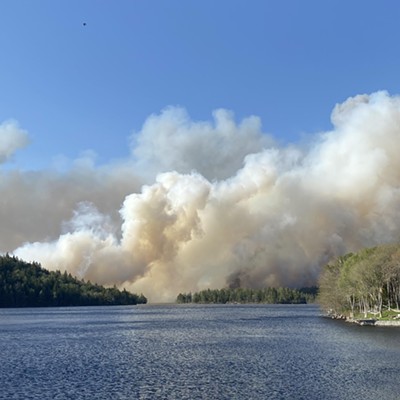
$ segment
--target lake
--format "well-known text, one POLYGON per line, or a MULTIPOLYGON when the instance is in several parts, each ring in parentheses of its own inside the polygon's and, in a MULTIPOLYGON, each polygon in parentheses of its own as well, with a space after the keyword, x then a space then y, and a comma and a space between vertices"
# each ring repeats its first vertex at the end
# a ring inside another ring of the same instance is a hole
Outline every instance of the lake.
POLYGON ((145 305, 143 306, 9 309, 0 309, 0 399, 248 399, 375 399, 400 399, 400 328, 362 327, 321 317, 320 309, 313 305, 145 305))

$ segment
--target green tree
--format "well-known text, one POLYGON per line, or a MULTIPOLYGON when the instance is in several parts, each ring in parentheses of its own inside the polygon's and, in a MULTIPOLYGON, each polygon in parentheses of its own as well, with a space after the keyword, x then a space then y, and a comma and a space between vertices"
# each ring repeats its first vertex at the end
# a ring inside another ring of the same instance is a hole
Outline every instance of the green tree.
POLYGON ((14 257, 8 255, 0 257, 0 302, 0 307, 72 306, 81 305, 103 305, 142 304, 148 302, 143 293, 139 296, 125 290, 121 291, 116 288, 107 288, 77 279, 67 272, 61 273, 60 271, 52 272, 45 270, 37 263, 27 263, 14 257))

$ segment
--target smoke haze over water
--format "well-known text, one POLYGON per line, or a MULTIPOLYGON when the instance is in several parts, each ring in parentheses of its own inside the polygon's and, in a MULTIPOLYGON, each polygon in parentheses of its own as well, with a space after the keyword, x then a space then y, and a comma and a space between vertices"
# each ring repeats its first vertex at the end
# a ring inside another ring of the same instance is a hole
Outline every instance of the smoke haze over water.
MULTIPOLYGON (((367 246, 398 240, 400 229, 400 98, 382 91, 369 95, 356 96, 335 107, 332 113, 333 131, 316 134, 307 148, 294 146, 278 147, 270 136, 263 133, 258 117, 250 117, 237 124, 231 113, 221 110, 214 112, 214 122, 193 122, 182 108, 170 108, 148 118, 141 129, 132 139, 132 159, 97 168, 90 160, 78 160, 67 172, 1 170, 0 231, 0 252, 9 251, 28 261, 35 260, 50 270, 61 269, 102 284, 120 286, 136 292, 142 292, 152 301, 171 301, 180 292, 237 285, 255 287, 280 285, 300 287, 315 284, 321 266, 332 257, 367 246)), ((7 128, 4 124, 0 126, 0 162, 5 162, 19 148, 27 143, 27 134, 16 125, 7 128)))

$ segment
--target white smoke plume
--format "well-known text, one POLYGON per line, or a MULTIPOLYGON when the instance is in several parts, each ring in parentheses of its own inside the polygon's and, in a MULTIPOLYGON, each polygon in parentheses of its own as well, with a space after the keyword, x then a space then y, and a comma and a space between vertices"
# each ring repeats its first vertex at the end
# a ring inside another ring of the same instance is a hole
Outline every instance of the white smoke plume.
POLYGON ((11 252, 25 242, 50 241, 57 238, 69 228, 67 221, 74 217, 76 221, 75 209, 79 210, 79 203, 86 202, 95 204, 98 210, 112 220, 116 231, 121 223, 118 211, 126 195, 139 190, 143 182, 135 174, 129 163, 97 168, 79 159, 68 172, 59 172, 46 170, 34 171, 0 170, 0 252, 11 252))
POLYGON ((208 179, 225 179, 235 174, 242 165, 244 157, 249 154, 260 150, 273 144, 272 138, 261 131, 261 122, 259 118, 254 116, 246 118, 238 125, 235 123, 233 114, 226 110, 220 109, 213 112, 214 124, 207 122, 193 122, 185 110, 181 108, 171 107, 166 109, 159 115, 150 116, 145 123, 139 135, 132 140, 133 147, 132 151, 139 161, 139 165, 145 165, 148 172, 158 173, 162 171, 169 171, 174 170, 183 173, 198 172, 208 179))
MULTIPOLYGON (((46 184, 41 195, 51 219, 60 224, 60 234, 56 234, 55 222, 48 222, 50 233, 47 240, 42 239, 45 229, 38 227, 42 237, 19 246, 14 253, 24 259, 40 261, 45 268, 67 270, 79 276, 107 285, 115 284, 136 292, 143 292, 152 301, 171 301, 179 292, 238 285, 256 287, 282 285, 297 287, 315 284, 321 266, 332 257, 367 246, 399 240, 400 229, 400 98, 383 92, 368 95, 356 96, 335 107, 332 114, 333 130, 317 135, 306 151, 292 146, 285 148, 273 147, 271 139, 265 138, 258 120, 253 117, 237 125, 229 113, 220 111, 214 123, 192 122, 182 110, 171 110, 149 118, 136 139, 137 146, 133 151, 138 159, 127 163, 135 172, 127 168, 130 185, 110 166, 101 172, 97 169, 74 183, 72 171, 67 175, 64 189, 77 187, 80 193, 70 197, 64 209, 55 186, 60 185, 59 179, 38 181, 46 184), (140 172, 149 162, 164 170, 156 176, 155 181, 138 188, 140 172), (114 194, 112 188, 117 176, 122 189, 114 194), (124 200, 116 217, 117 203, 124 195, 124 200), (81 181, 91 182, 90 190, 81 181), (58 205, 51 211, 52 201, 58 205)), ((10 175, 3 191, 12 190, 12 183, 22 181, 10 175)), ((0 203, 2 218, 7 213, 7 204, 0 203)), ((20 183, 19 192, 30 188, 20 183)), ((23 204, 12 210, 14 217, 23 204)), ((32 199, 39 204, 41 200, 37 194, 32 199)), ((38 207, 45 217, 47 210, 38 207)))
POLYGON ((16 121, 6 121, 0 125, 0 164, 4 163, 10 159, 18 149, 25 147, 29 142, 29 138, 27 132, 21 129, 18 125, 16 121))

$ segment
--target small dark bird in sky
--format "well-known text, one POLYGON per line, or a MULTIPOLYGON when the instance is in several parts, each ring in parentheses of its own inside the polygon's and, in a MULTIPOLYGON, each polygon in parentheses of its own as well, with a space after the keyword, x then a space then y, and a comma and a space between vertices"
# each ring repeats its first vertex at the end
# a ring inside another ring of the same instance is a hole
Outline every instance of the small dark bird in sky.
POLYGON ((86 22, 83 22, 83 26, 86 26, 87 25, 86 22))

